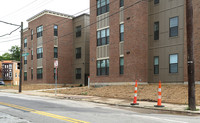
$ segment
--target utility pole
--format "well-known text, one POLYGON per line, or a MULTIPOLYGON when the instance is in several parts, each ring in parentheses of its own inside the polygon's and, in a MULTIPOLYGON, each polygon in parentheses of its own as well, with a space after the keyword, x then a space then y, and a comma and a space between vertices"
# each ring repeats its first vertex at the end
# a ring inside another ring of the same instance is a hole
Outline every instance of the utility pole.
POLYGON ((195 75, 194 65, 193 48, 193 9, 192 0, 186 0, 186 17, 187 33, 187 58, 188 62, 187 60, 188 68, 188 101, 189 109, 193 111, 197 110, 196 109, 195 94, 195 78, 194 74, 195 75))
POLYGON ((19 93, 23 92, 22 91, 22 54, 23 48, 22 50, 23 44, 23 22, 21 22, 21 42, 20 55, 20 77, 19 81, 20 79, 19 84, 19 93))

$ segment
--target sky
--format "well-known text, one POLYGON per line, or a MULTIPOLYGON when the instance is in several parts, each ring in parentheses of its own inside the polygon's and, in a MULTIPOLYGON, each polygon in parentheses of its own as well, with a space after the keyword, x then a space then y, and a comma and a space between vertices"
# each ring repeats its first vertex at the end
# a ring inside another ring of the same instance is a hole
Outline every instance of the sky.
POLYGON ((11 32, 19 27, 8 24, 2 23, 1 22, 2 21, 18 25, 20 25, 22 21, 24 23, 24 27, 25 29, 28 25, 28 24, 26 20, 35 15, 46 9, 46 10, 50 10, 66 14, 77 16, 81 14, 80 12, 84 10, 87 10, 81 13, 89 13, 89 0, 1 0, 0 8, 0 55, 4 54, 5 52, 9 52, 8 50, 13 46, 15 45, 20 46, 20 29, 12 33, 11 32), (12 35, 8 35, 6 34, 11 34, 12 35))

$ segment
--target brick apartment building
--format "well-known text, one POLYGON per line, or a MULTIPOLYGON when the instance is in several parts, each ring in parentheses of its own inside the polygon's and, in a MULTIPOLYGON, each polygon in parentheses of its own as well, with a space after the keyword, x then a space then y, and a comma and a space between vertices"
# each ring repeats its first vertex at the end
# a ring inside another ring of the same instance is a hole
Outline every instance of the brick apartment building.
POLYGON ((4 81, 6 85, 19 85, 19 74, 20 72, 18 68, 17 69, 17 65, 18 61, 6 60, 2 60, 4 61, 0 61, 0 80, 3 80, 4 81))
MULTIPOLYGON (((181 82, 179 83, 187 82, 187 64, 186 19, 186 11, 185 0, 111 0, 90 0, 90 23, 97 23, 90 26, 90 70, 91 84, 100 84, 107 83, 111 84, 125 82, 132 82, 136 79, 142 82, 157 82, 160 80, 167 83, 174 82, 181 82)), ((195 72, 196 81, 200 81, 200 57, 199 53, 200 47, 200 36, 199 32, 200 26, 200 16, 199 12, 200 2, 199 0, 193 0, 194 10, 194 42, 195 72)))
POLYGON ((55 83, 55 74, 54 61, 58 59, 58 84, 80 84, 87 85, 87 77, 89 74, 89 28, 84 28, 89 25, 89 14, 83 14, 76 17, 69 15, 48 10, 44 10, 38 14, 28 19, 28 28, 24 29, 24 33, 23 38, 24 38, 23 47, 23 53, 29 53, 29 55, 23 57, 23 83, 40 84, 51 84, 55 83))

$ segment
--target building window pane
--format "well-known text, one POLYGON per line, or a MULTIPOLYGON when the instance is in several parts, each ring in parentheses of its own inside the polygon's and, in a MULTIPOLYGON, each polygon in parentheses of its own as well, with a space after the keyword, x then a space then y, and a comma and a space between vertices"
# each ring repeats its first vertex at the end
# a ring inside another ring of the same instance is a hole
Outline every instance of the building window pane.
POLYGON ((124 74, 124 57, 120 57, 120 74, 124 74))
POLYGON ((159 58, 160 57, 156 56, 154 58, 154 74, 159 74, 159 58))
POLYGON ((124 41, 124 24, 121 24, 120 27, 120 41, 124 41))
POLYGON ((80 37, 81 35, 81 29, 82 31, 81 26, 77 26, 76 29, 76 37, 80 37))
POLYGON ((27 56, 24 56, 24 65, 27 64, 27 56))
POLYGON ((154 25, 154 40, 159 40, 159 22, 155 22, 154 25))
POLYGON ((24 72, 24 81, 28 80, 27 79, 27 72, 24 72))
POLYGON ((54 47, 54 58, 58 58, 58 48, 56 47, 54 47))
POLYGON ((76 48, 76 59, 80 59, 81 57, 81 48, 76 48))
POLYGON ((172 17, 174 18, 170 18, 170 32, 169 35, 170 33, 170 37, 177 36, 178 36, 178 17, 172 17))
POLYGON ((58 26, 56 25, 54 25, 54 36, 58 36, 58 26))
POLYGON ((97 16, 103 14, 107 12, 109 12, 109 0, 97 0, 97 16))
POLYGON ((43 77, 43 69, 42 68, 38 68, 37 71, 37 79, 42 79, 43 77))
POLYGON ((171 54, 170 57, 169 71, 171 73, 178 73, 178 54, 171 54))
POLYGON ((33 30, 31 30, 31 40, 33 40, 33 30))
POLYGON ((76 68, 76 79, 81 79, 81 68, 76 68))
POLYGON ((43 58, 43 48, 37 48, 37 59, 43 58))
POLYGON ((108 27, 107 29, 105 29, 97 31, 97 46, 99 46, 109 44, 109 37, 110 33, 109 35, 110 32, 108 27))
POLYGON ((159 2, 159 0, 154 0, 154 4, 158 4, 159 2))
POLYGON ((39 26, 38 28, 37 26, 37 38, 44 36, 43 35, 43 26, 39 26))
POLYGON ((124 0, 120 0, 120 7, 124 6, 124 0))
POLYGON ((25 38, 24 41, 24 48, 28 47, 27 46, 27 38, 25 38))
POLYGON ((107 60, 98 60, 97 63, 97 76, 104 75, 109 75, 109 59, 105 59, 107 60))

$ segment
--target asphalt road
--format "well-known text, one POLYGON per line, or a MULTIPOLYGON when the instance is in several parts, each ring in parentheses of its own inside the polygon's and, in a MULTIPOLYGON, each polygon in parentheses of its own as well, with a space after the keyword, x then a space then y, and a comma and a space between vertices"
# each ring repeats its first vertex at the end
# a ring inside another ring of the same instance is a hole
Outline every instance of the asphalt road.
POLYGON ((115 106, 110 106, 102 104, 98 104, 89 102, 58 99, 43 97, 31 96, 19 94, 0 93, 0 123, 200 123, 200 116, 189 116, 173 115, 157 113, 142 109, 127 108, 123 108, 115 106))

